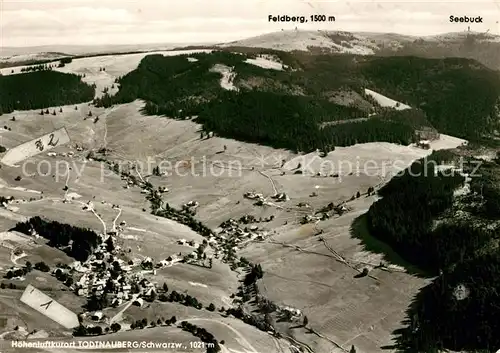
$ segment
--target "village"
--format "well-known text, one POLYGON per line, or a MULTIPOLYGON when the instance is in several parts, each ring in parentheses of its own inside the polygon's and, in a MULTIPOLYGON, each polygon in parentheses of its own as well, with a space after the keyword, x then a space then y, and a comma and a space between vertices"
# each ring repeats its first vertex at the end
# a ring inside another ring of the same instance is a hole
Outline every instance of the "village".
MULTIPOLYGON (((192 252, 173 254, 163 259, 153 259, 149 257, 131 259, 130 249, 121 248, 122 233, 128 224, 124 219, 110 231, 99 233, 100 243, 84 261, 75 261, 68 265, 59 264, 53 269, 44 269, 63 283, 78 296, 87 299, 85 309, 79 316, 81 327, 77 330, 78 334, 89 335, 126 329, 129 325, 117 326, 120 316, 108 317, 103 313, 106 308, 124 306, 123 312, 129 305, 144 306, 145 301, 150 302, 156 299, 183 302, 185 300, 200 310, 203 306, 194 298, 171 291, 169 296, 165 296, 167 285, 150 280, 163 268, 170 267, 180 263, 211 268, 215 259, 228 264, 232 270, 242 267, 252 267, 248 261, 237 256, 237 251, 253 241, 264 241, 272 233, 258 225, 274 221, 274 215, 263 219, 244 214, 239 220, 228 219, 213 231, 206 231, 204 240, 200 244, 192 240, 178 239, 177 244, 193 248, 192 252)), ((157 212, 165 211, 165 204, 161 199, 162 194, 168 192, 168 188, 161 186, 156 189, 136 171, 138 178, 124 171, 120 171, 125 187, 140 187, 142 192, 151 203, 153 208, 157 205, 157 212)), ((181 210, 172 211, 179 221, 187 225, 195 214, 199 203, 193 200, 184 204, 181 210)), ((63 203, 79 203, 83 212, 91 213, 100 218, 93 201, 83 202, 68 195, 66 186, 63 203)), ((300 310, 287 307, 279 308, 275 309, 290 320, 300 320, 300 310)), ((23 280, 23 268, 14 267, 10 269, 13 280, 23 280)), ((251 200, 266 200, 261 194, 249 192, 243 196, 251 200)), ((227 308, 227 313, 239 313, 236 309, 243 301, 233 297, 234 308, 227 308)), ((277 202, 285 202, 290 199, 285 193, 271 196, 277 202)), ((41 236, 32 228, 30 234, 34 239, 41 236)), ((145 325, 136 322, 130 328, 134 329, 145 325)), ((109 205, 114 209, 121 213, 120 205, 109 205)), ((111 169, 116 171, 115 164, 106 161, 111 169)), ((247 316, 241 316, 247 321, 254 322, 247 316)), ((5 207, 14 200, 4 201, 5 207)), ((207 310, 215 310, 212 303, 207 310)), ((36 270, 41 266, 37 263, 36 270)))

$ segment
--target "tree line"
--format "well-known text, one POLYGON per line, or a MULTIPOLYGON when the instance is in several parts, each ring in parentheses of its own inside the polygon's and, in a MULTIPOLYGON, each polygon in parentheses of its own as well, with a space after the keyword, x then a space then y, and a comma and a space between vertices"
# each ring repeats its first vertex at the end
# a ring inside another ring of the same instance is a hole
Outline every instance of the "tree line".
POLYGON ((403 173, 392 178, 378 193, 382 198, 371 206, 367 214, 369 230, 371 234, 389 244, 406 260, 426 270, 434 273, 458 260, 455 256, 462 253, 468 244, 451 241, 450 237, 462 233, 464 242, 488 238, 482 231, 469 227, 464 228, 461 224, 441 224, 437 229, 433 229, 433 225, 436 218, 453 205, 453 191, 464 183, 464 177, 456 172, 446 176, 432 161, 432 157, 422 159, 415 162, 403 173))
POLYGON ((452 270, 446 271, 419 292, 408 311, 408 316, 405 328, 397 332, 397 344, 400 349, 407 352, 416 352, 437 353, 445 350, 490 353, 497 352, 500 347, 500 309, 498 305, 500 298, 500 283, 498 279, 500 272, 500 255, 497 252, 483 256, 478 256, 461 263, 452 270))
POLYGON ((441 132, 472 140, 480 139, 498 128, 498 110, 500 103, 500 79, 498 73, 485 67, 474 60, 458 58, 430 59, 408 56, 398 56, 394 57, 374 57, 361 64, 361 72, 373 85, 379 93, 385 94, 394 99, 402 101, 411 106, 420 108, 426 115, 431 124, 441 132))
POLYGON ((92 100, 95 94, 95 88, 81 81, 80 76, 48 70, 47 70, 4 76, 0 76, 0 110, 0 114, 6 113, 10 113, 15 110, 27 110, 36 109, 80 103, 92 100))
POLYGON ((50 221, 43 219, 39 216, 35 216, 24 222, 19 222, 11 229, 25 234, 30 235, 33 230, 42 237, 49 240, 48 245, 57 248, 62 249, 70 256, 84 263, 87 259, 102 241, 99 235, 92 230, 78 227, 54 221, 50 221))
POLYGON ((437 60, 407 57, 389 58, 362 58, 354 56, 333 56, 327 55, 307 56, 298 55, 292 62, 300 69, 289 71, 267 70, 244 62, 246 55, 218 51, 213 53, 193 54, 199 61, 189 62, 186 55, 167 57, 156 55, 146 56, 135 70, 118 79, 120 90, 115 96, 106 95, 94 101, 96 105, 106 107, 139 99, 146 101, 144 111, 151 115, 163 115, 181 120, 195 115, 206 131, 212 131, 221 136, 288 149, 308 152, 316 149, 331 150, 335 147, 374 141, 383 141, 407 144, 415 141, 415 129, 424 126, 437 128, 444 133, 452 133, 462 136, 478 138, 496 128, 494 115, 500 90, 500 80, 487 69, 470 60, 437 60), (410 105, 415 108, 407 111, 392 111, 377 109, 377 113, 367 121, 348 123, 349 119, 368 118, 368 111, 355 103, 338 104, 329 100, 328 95, 340 91, 354 91, 371 102, 364 92, 366 86, 410 105), (221 74, 211 69, 218 64, 223 64, 236 74, 234 83, 240 91, 227 91, 220 87, 221 74), (319 126, 323 123, 333 122, 344 119, 344 124, 319 126))
MULTIPOLYGON (((403 173, 395 177, 378 192, 382 198, 373 204, 367 214, 369 231, 372 235, 387 243, 405 259, 424 270, 428 275, 438 276, 431 283, 420 291, 409 309, 405 328, 398 332, 398 347, 404 351, 413 352, 438 352, 448 348, 455 351, 494 352, 500 348, 500 340, 493 336, 500 330, 499 309, 497 305, 500 299, 497 277, 500 270, 500 256, 495 249, 500 238, 497 227, 492 227, 492 219, 498 219, 498 209, 488 203, 497 199, 500 186, 497 176, 500 166, 495 163, 483 163, 470 182, 472 192, 463 196, 454 195, 453 191, 464 184, 464 178, 461 174, 438 168, 439 164, 456 162, 458 156, 450 151, 439 151, 414 163, 403 173)), ((466 162, 463 166, 463 172, 471 174, 476 165, 466 162)))

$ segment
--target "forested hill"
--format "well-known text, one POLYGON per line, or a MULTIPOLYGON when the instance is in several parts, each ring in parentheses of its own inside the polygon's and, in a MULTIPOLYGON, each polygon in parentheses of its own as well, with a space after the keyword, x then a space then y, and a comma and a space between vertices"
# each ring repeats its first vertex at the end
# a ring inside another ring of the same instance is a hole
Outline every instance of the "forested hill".
POLYGON ((273 50, 230 48, 226 51, 170 57, 155 55, 145 57, 136 69, 118 80, 120 89, 116 96, 106 95, 94 103, 105 106, 141 99, 147 101, 145 112, 182 119, 195 116, 205 127, 221 135, 293 150, 308 151, 318 148, 328 150, 334 147, 373 141, 387 141, 407 144, 415 140, 415 131, 422 127, 435 128, 441 132, 476 141, 497 130, 500 104, 500 79, 497 73, 472 60, 464 59, 428 59, 412 57, 380 57, 345 55, 315 55, 304 53, 286 53, 273 50), (373 99, 365 94, 366 87, 415 108, 410 111, 382 109, 373 99), (286 66, 284 70, 265 69, 244 61, 263 53, 274 56, 286 66), (222 69, 234 88, 230 90, 221 87, 222 69), (246 122, 245 129, 241 129, 241 120, 246 122), (246 53, 235 53, 236 49, 246 53))
POLYGON ((482 162, 478 168, 478 161, 471 159, 463 159, 449 151, 439 151, 424 159, 417 161, 404 173, 393 178, 380 192, 381 199, 372 205, 367 215, 370 234, 387 243, 405 259, 432 275, 437 275, 433 282, 421 291, 409 312, 408 328, 402 331, 399 340, 400 349, 410 352, 435 352, 439 350, 496 352, 500 347, 500 311, 498 305, 500 301, 498 276, 500 272, 500 256, 498 249, 500 238, 500 179, 500 165, 494 162, 482 162))
POLYGON ((27 110, 44 108, 79 103, 93 100, 95 93, 95 89, 82 81, 79 75, 62 73, 50 70, 39 71, 5 76, 0 75, 0 114, 5 113, 9 113, 15 110, 27 110))

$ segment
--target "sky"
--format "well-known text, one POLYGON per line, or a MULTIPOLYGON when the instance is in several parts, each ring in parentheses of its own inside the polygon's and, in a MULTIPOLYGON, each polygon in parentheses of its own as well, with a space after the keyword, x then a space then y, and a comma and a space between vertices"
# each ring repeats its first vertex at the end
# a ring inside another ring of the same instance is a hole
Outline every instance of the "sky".
POLYGON ((268 0, 262 1, 248 0, 49 0, 0 0, 0 47, 16 47, 50 45, 94 45, 164 43, 218 43, 241 39, 265 33, 298 27, 304 30, 336 30, 374 32, 390 32, 415 35, 426 35, 467 30, 467 23, 449 23, 449 15, 474 17, 483 16, 483 23, 471 24, 471 30, 481 32, 489 31, 494 34, 500 34, 500 1, 482 0, 464 2, 442 0, 438 2, 413 0, 385 1, 336 1, 268 0), (269 22, 268 15, 310 16, 315 15, 335 16, 336 21, 331 23, 309 22, 305 24, 269 22))

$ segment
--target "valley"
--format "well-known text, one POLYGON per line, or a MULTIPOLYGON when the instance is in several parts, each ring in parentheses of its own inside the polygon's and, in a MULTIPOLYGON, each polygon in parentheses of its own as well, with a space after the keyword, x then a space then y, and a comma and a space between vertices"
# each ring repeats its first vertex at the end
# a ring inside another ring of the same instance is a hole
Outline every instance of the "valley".
MULTIPOLYGON (((496 152, 500 79, 498 72, 470 59, 429 59, 418 57, 359 56, 359 51, 342 56, 265 49, 262 37, 210 48, 74 58, 67 64, 25 74, 19 67, 1 69, 0 87, 13 94, 1 97, 0 144, 8 150, 65 126, 71 142, 44 150, 15 166, 1 163, 0 258, 3 285, 0 294, 0 351, 13 352, 9 340, 106 341, 128 340, 182 343, 188 352, 353 352, 398 351, 394 332, 406 326, 407 310, 422 288, 434 282, 388 240, 384 244, 370 220, 377 205, 394 207, 386 200, 414 200, 407 191, 391 195, 394 176, 420 159, 449 151, 468 158, 496 152), (63 327, 19 300, 29 283, 79 316, 79 327, 63 327), (30 98, 19 98, 24 85, 18 78, 35 81, 30 98), (66 92, 62 87, 79 87, 82 95, 41 94, 45 92, 66 92), (59 79, 77 78, 78 86, 59 79), (189 342, 205 342, 205 351, 189 342), (35 76, 46 75, 42 84, 35 76), (487 147, 476 147, 487 140, 487 147)), ((489 183, 478 177, 470 186, 492 201, 496 192, 495 162, 491 162, 489 183)), ((497 210, 492 203, 487 210, 494 219, 497 210)), ((403 219, 407 216, 399 209, 394 218, 403 219)), ((383 225, 390 236, 390 218, 383 225)))

